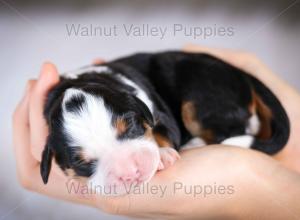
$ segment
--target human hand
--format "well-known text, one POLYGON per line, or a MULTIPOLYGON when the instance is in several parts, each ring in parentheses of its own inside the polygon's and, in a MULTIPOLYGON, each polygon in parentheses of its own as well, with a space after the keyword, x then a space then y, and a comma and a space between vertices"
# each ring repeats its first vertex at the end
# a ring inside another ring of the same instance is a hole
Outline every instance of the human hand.
POLYGON ((222 216, 237 216, 237 210, 232 210, 232 207, 237 207, 239 203, 244 204, 242 201, 248 196, 255 195, 255 187, 249 187, 249 183, 258 179, 256 169, 253 169, 252 162, 258 166, 268 170, 274 170, 277 166, 275 162, 266 156, 259 153, 235 148, 221 146, 198 149, 187 151, 182 153, 182 159, 169 169, 159 173, 151 180, 150 185, 159 186, 167 186, 168 190, 161 199, 157 194, 146 193, 132 194, 120 197, 108 197, 90 194, 82 196, 69 192, 66 186, 68 180, 57 167, 53 167, 49 183, 45 186, 40 178, 39 169, 40 156, 47 136, 47 127, 42 114, 44 100, 49 89, 58 82, 58 74, 54 66, 46 63, 43 67, 38 81, 30 81, 27 91, 25 96, 17 108, 14 117, 14 141, 19 179, 23 186, 28 189, 44 194, 69 201, 95 206, 100 209, 111 213, 132 216, 155 218, 194 218, 210 218, 222 216), (215 181, 219 185, 223 185, 234 184, 236 190, 234 195, 225 195, 223 198, 218 195, 214 195, 208 198, 194 198, 190 195, 181 191, 172 194, 172 190, 176 181, 188 186, 199 185, 212 185, 215 181))
MULTIPOLYGON (((50 85, 56 81, 57 73, 52 64, 45 64, 38 81, 29 81, 25 96, 17 108, 14 117, 14 142, 18 173, 21 184, 27 189, 61 199, 87 205, 94 206, 109 213, 134 217, 174 219, 207 219, 221 217, 235 217, 240 215, 240 210, 246 206, 240 208, 238 204, 244 204, 248 201, 256 202, 255 193, 261 187, 249 183, 261 181, 257 174, 258 167, 273 172, 279 173, 278 166, 274 165, 274 161, 262 154, 233 147, 213 146, 186 151, 182 153, 180 160, 167 170, 158 173, 149 183, 149 187, 162 187, 166 191, 154 192, 143 192, 117 197, 110 197, 92 194, 79 195, 72 191, 70 192, 67 186, 68 180, 56 166, 53 171, 47 185, 43 184, 39 171, 39 158, 35 158, 31 150, 33 142, 37 144, 36 140, 32 140, 30 135, 32 131, 38 132, 45 128, 36 129, 43 124, 43 118, 40 114, 40 119, 33 122, 30 121, 30 111, 34 111, 43 106, 41 97, 45 97, 50 85), (37 107, 30 110, 30 102, 33 97, 41 101, 37 107), (219 192, 210 192, 216 186, 226 188, 219 192), (38 90, 39 82, 42 86, 43 90, 38 90), (206 185, 206 191, 200 192, 199 186, 203 191, 206 185), (184 187, 192 193, 185 192, 184 187), (49 74, 46 79, 44 74, 49 74), (227 188, 232 187, 231 191, 227 188)), ((248 204, 251 208, 254 204, 248 204)), ((40 147, 42 150, 43 142, 40 147)), ((285 179, 284 175, 280 175, 285 179)))
POLYGON ((39 170, 40 168, 41 154, 45 144, 48 131, 46 123, 43 117, 43 108, 46 95, 50 88, 56 84, 59 80, 59 77, 56 68, 51 64, 47 63, 43 65, 41 73, 38 80, 30 80, 27 84, 25 94, 15 111, 13 118, 13 130, 14 148, 17 166, 17 172, 19 180, 23 187, 41 193, 63 199, 69 199, 69 197, 65 191, 59 187, 64 185, 66 178, 59 168, 54 164, 52 175, 50 183, 45 187, 41 179, 39 170))

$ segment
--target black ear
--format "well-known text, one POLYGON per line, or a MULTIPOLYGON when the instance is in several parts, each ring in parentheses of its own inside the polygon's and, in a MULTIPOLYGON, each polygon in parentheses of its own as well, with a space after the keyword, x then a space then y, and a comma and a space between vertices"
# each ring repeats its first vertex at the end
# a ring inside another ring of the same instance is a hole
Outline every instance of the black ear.
POLYGON ((51 165, 52 161, 53 153, 50 147, 47 142, 44 150, 42 154, 42 160, 40 166, 40 171, 44 184, 47 184, 49 175, 51 169, 51 165))
POLYGON ((150 127, 154 127, 154 120, 152 114, 146 104, 143 102, 138 98, 134 96, 135 101, 137 102, 137 106, 136 106, 137 108, 140 112, 143 117, 149 125, 150 127))

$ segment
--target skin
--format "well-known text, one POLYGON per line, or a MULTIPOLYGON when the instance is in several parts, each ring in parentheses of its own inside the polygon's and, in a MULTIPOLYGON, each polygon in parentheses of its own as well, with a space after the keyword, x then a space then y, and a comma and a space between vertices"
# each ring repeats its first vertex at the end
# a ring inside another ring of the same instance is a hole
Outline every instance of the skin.
MULTIPOLYGON (((267 85, 278 97, 287 111, 291 121, 291 136, 286 148, 273 157, 273 158, 255 151, 219 145, 188 150, 181 152, 181 158, 171 167, 156 174, 149 183, 150 186, 159 186, 166 187, 166 191, 163 196, 159 193, 152 193, 132 194, 116 197, 111 197, 89 194, 69 193, 66 186, 68 179, 53 162, 48 184, 44 185, 40 176, 39 167, 42 152, 48 132, 46 123, 42 115, 45 98, 48 90, 59 81, 58 72, 53 64, 45 63, 42 67, 38 80, 30 80, 27 84, 25 94, 16 109, 13 118, 14 148, 17 166, 17 171, 20 183, 26 189, 57 198, 95 207, 108 213, 133 217, 156 219, 268 219, 300 219, 300 213, 300 174, 300 145, 298 135, 300 128, 300 96, 297 91, 279 78, 255 56, 244 52, 221 49, 208 48, 200 46, 188 45, 183 50, 191 52, 205 52, 216 56, 254 75, 267 85), (204 196, 204 193, 194 196, 183 191, 178 189, 174 194, 174 188, 177 181, 187 186, 215 186, 233 186, 234 193, 214 193, 204 196)), ((103 62, 99 60, 95 62, 103 62)))

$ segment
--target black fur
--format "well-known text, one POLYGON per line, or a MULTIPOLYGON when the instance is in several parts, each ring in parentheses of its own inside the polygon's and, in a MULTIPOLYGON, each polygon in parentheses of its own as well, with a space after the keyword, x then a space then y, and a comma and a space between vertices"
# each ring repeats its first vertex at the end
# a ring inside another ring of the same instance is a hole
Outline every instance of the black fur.
POLYGON ((290 126, 288 117, 284 109, 279 101, 272 92, 257 79, 245 72, 219 59, 207 54, 195 54, 179 52, 165 52, 156 54, 138 54, 115 61, 135 67, 140 74, 135 77, 138 78, 142 75, 147 78, 160 96, 172 111, 180 128, 181 134, 181 145, 192 137, 187 131, 182 122, 180 108, 183 101, 192 100, 196 104, 198 120, 207 128, 213 130, 215 134, 215 140, 211 143, 219 143, 229 137, 245 134, 245 130, 246 122, 250 115, 248 109, 248 105, 251 101, 251 89, 254 89, 262 98, 265 103, 271 110, 274 117, 272 119, 272 137, 267 140, 262 140, 256 139, 251 148, 270 154, 274 154, 281 150, 288 141, 290 130, 290 126))

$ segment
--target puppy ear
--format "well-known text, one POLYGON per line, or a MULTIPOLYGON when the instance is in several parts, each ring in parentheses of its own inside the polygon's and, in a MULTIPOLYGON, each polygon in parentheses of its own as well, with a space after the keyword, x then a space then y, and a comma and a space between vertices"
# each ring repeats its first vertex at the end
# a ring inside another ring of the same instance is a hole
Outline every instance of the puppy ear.
POLYGON ((135 101, 136 99, 137 104, 137 108, 140 112, 142 116, 150 127, 154 127, 154 120, 152 114, 146 104, 143 102, 138 98, 134 96, 135 101))
POLYGON ((51 165, 53 156, 53 153, 48 143, 47 143, 44 150, 42 154, 42 160, 40 166, 40 171, 42 179, 45 185, 46 183, 47 185, 49 174, 51 169, 51 165))

